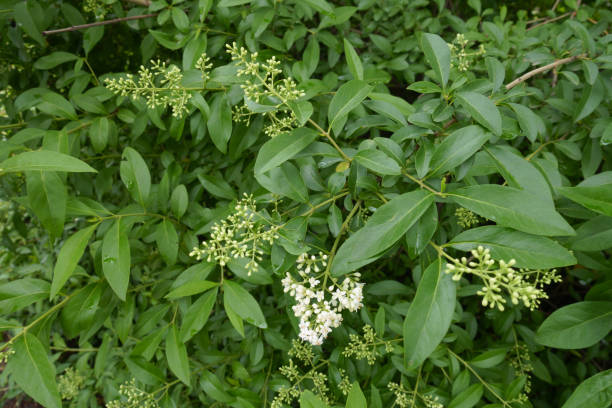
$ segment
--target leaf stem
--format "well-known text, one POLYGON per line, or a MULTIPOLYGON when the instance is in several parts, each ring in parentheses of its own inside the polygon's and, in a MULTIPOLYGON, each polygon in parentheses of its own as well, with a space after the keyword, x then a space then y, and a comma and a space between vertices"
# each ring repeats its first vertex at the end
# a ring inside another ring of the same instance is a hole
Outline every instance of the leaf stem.
POLYGON ((438 196, 444 197, 446 195, 445 194, 438 191, 426 184, 421 180, 411 175, 407 172, 403 170, 402 169, 402 174, 420 186, 420 187, 425 189, 429 191, 438 196))
POLYGON ((456 358, 476 377, 483 385, 488 390, 502 403, 504 407, 512 408, 510 404, 505 400, 483 379, 478 374, 468 363, 455 353, 449 348, 446 349, 450 354, 456 358))

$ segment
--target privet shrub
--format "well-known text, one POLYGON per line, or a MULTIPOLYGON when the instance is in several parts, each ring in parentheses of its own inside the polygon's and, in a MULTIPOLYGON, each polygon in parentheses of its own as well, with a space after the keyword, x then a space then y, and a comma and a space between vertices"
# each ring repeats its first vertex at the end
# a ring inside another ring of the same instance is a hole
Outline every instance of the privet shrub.
POLYGON ((46 407, 431 407, 608 407, 612 401, 609 336, 612 325, 612 150, 612 33, 612 6, 608 0, 545 2, 526 11, 491 1, 257 0, 134 0, 40 1, 0 0, 1 46, 0 176, 2 223, 0 304, 2 400, 11 407, 29 397, 46 407))

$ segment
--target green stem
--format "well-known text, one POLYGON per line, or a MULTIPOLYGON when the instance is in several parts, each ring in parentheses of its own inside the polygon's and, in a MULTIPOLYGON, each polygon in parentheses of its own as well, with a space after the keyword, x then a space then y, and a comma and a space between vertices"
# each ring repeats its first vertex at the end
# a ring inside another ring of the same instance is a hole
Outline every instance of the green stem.
POLYGON ((455 353, 449 348, 447 348, 447 351, 464 365, 483 385, 489 391, 502 403, 504 407, 512 408, 510 404, 509 404, 483 379, 478 374, 468 363, 455 353))
POLYGON ((67 296, 59 303, 49 309, 37 318, 32 322, 26 326, 22 328, 22 331, 18 334, 14 336, 7 342, 0 346, 0 351, 4 350, 4 349, 10 345, 17 339, 26 333, 30 329, 47 317, 56 311, 62 308, 68 301, 82 290, 85 288, 81 288, 67 296))
POLYGON ((403 170, 402 169, 402 174, 420 186, 420 187, 425 189, 429 191, 438 196, 444 197, 446 195, 445 194, 438 191, 426 184, 421 180, 411 175, 407 172, 403 170))

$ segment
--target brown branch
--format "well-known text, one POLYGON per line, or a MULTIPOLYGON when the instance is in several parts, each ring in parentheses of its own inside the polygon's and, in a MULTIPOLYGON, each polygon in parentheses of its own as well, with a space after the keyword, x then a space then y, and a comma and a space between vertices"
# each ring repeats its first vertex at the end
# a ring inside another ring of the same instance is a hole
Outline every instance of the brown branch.
POLYGON ((526 29, 526 31, 529 31, 541 26, 544 25, 548 24, 552 22, 557 21, 561 19, 571 15, 573 13, 569 12, 566 12, 568 13, 565 13, 556 17, 548 19, 544 21, 526 29))
POLYGON ((533 70, 529 71, 505 86, 505 90, 509 90, 519 84, 538 74, 549 70, 559 66, 565 64, 569 63, 577 59, 583 58, 586 54, 582 54, 570 57, 569 57, 555 61, 554 62, 533 70))
POLYGON ((151 14, 139 15, 119 18, 87 24, 79 25, 52 30, 44 31, 42 33, 44 36, 61 33, 80 30, 93 27, 106 25, 118 23, 126 21, 142 19, 149 18, 157 16, 158 13, 153 13, 151 14))

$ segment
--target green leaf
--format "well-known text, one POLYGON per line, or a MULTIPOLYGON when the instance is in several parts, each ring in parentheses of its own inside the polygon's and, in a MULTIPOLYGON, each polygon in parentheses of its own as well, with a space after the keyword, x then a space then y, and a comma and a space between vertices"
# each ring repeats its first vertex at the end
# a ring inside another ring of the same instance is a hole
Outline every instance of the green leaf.
POLYGON ((279 195, 288 197, 299 202, 307 202, 309 197, 307 189, 298 169, 294 165, 289 162, 285 162, 279 167, 272 168, 268 173, 255 174, 256 180, 266 189, 271 192, 279 195))
POLYGON ((302 126, 309 120, 313 113, 313 106, 310 102, 306 101, 289 101, 288 104, 291 109, 295 115, 299 126, 302 126))
POLYGON ((573 201, 591 210, 608 216, 612 216, 612 183, 595 186, 558 187, 557 191, 564 196, 573 201))
POLYGON ((102 285, 95 283, 87 285, 83 290, 76 293, 62 309, 61 314, 62 328, 66 337, 71 339, 90 327, 92 323, 96 313, 102 292, 102 285))
POLYGON ((232 200, 236 198, 236 193, 226 180, 219 176, 214 175, 210 175, 198 174, 198 179, 204 188, 213 195, 225 199, 232 200))
POLYGON ((137 151, 130 147, 126 147, 123 152, 122 157, 124 159, 120 164, 120 173, 121 179, 135 201, 139 203, 146 208, 146 204, 149 196, 151 185, 151 177, 146 163, 142 157, 137 151))
POLYGON ((428 81, 418 81, 408 85, 407 89, 412 91, 424 94, 433 93, 441 93, 442 89, 436 84, 428 81))
POLYGON ((401 169, 397 162, 383 152, 379 150, 368 149, 359 151, 354 157, 355 161, 360 164, 376 173, 383 175, 401 175, 401 169))
POLYGON ((347 397, 345 408, 367 408, 367 404, 366 399, 360 387, 358 382, 354 381, 347 397))
POLYGON ((171 10, 171 14, 174 25, 179 31, 188 31, 190 23, 189 19, 185 12, 179 7, 173 7, 171 10))
POLYGON ((89 135, 91 143, 93 148, 96 153, 100 153, 106 148, 110 134, 111 129, 109 120, 105 117, 99 117, 94 120, 89 129, 89 135))
POLYGON ((200 385, 207 395, 216 400, 225 403, 230 403, 235 401, 235 397, 226 392, 224 384, 221 382, 217 376, 209 371, 204 371, 202 374, 202 380, 200 381, 200 385))
POLYGON ((188 201, 189 199, 187 190, 184 184, 179 184, 173 191, 170 200, 170 207, 173 213, 177 219, 180 219, 185 213, 188 207, 188 201))
POLYGON ((437 228, 439 217, 436 205, 432 205, 423 215, 407 232, 405 236, 405 242, 406 248, 411 257, 415 257, 422 252, 427 247, 437 228))
POLYGON ((28 8, 28 2, 23 1, 14 5, 14 14, 15 20, 21 27, 25 33, 45 48, 46 42, 35 22, 32 16, 32 14, 28 8))
POLYGON ((536 195, 527 191, 498 185, 490 185, 484 184, 464 187, 448 193, 449 198, 460 205, 478 214, 495 222, 499 225, 513 228, 517 230, 538 235, 551 236, 574 235, 575 231, 555 209, 552 205, 536 195))
POLYGON ((179 333, 175 325, 172 325, 168 331, 166 338, 166 345, 165 350, 169 368, 181 381, 188 386, 190 386, 190 371, 187 353, 185 345, 179 337, 179 333))
POLYGON ((507 104, 514 110, 518 121, 521 128, 529 140, 533 142, 539 137, 544 137, 546 133, 546 127, 544 122, 541 117, 537 115, 530 109, 526 106, 514 103, 507 104))
POLYGON ((58 255, 57 261, 54 268, 50 294, 50 300, 57 294, 72 274, 84 252, 90 238, 99 224, 93 225, 78 231, 68 238, 62 247, 58 255))
POLYGON ((35 106, 43 112, 53 116, 59 116, 59 117, 76 121, 78 118, 72 104, 62 96, 56 93, 50 91, 43 94, 40 98, 40 102, 35 106))
POLYGON ((373 88, 365 82, 360 80, 351 80, 340 87, 332 99, 329 106, 328 113, 328 119, 331 127, 336 135, 341 131, 341 127, 344 123, 344 118, 346 118, 350 111, 356 108, 367 96, 373 88))
POLYGON ((486 351, 480 354, 470 361, 470 365, 479 368, 491 368, 496 366, 503 362, 508 352, 508 348, 499 348, 486 351))
POLYGON ((102 271, 109 284, 115 293, 121 300, 125 300, 130 274, 130 247, 127 235, 121 225, 122 218, 117 218, 114 224, 106 233, 103 239, 102 246, 102 271))
POLYGON ((612 245, 612 217, 602 216, 597 216, 578 227, 576 231, 576 235, 571 241, 571 248, 580 251, 600 251, 609 249, 612 245))
POLYGON ((226 94, 222 93, 214 99, 211 105, 211 113, 207 122, 207 126, 211 139, 218 150, 225 154, 227 151, 227 144, 231 136, 232 130, 232 114, 230 104, 226 94))
POLYGON ((186 342, 189 340, 201 330, 207 322, 217 297, 218 290, 216 289, 209 291, 198 298, 187 310, 183 316, 181 329, 179 334, 182 341, 186 342))
POLYGON ((318 397, 309 390, 305 390, 301 393, 299 401, 301 408, 325 408, 329 407, 318 397))
POLYGON ((42 57, 37 60, 33 65, 35 69, 44 70, 48 70, 66 62, 74 61, 80 58, 76 55, 70 53, 62 51, 57 51, 42 57))
POLYGON ((33 303, 48 297, 49 291, 49 283, 39 279, 29 278, 25 278, 7 282, 0 284, 0 313, 4 315, 8 315, 20 310, 33 303))
POLYGON ((43 225, 50 233, 53 237, 60 237, 63 233, 66 210, 67 194, 66 186, 60 176, 54 172, 32 171, 26 173, 27 194, 29 204, 32 209, 43 225))
POLYGON ((485 147, 486 151, 494 161, 497 168, 510 187, 523 189, 539 196, 552 204, 553 200, 549 185, 542 173, 531 163, 511 150, 501 146, 485 147))
POLYGON ((55 366, 50 362, 44 347, 37 337, 32 334, 26 332, 14 342, 13 346, 14 354, 9 358, 8 369, 16 383, 27 394, 40 404, 47 408, 60 408, 62 405, 55 378, 55 366))
POLYGON ((448 408, 470 408, 474 406, 481 400, 483 393, 483 384, 477 383, 473 384, 466 389, 460 393, 452 400, 448 406, 448 408))
POLYGON ((575 107, 574 121, 575 123, 590 115, 601 103, 605 94, 605 86, 599 80, 594 85, 585 87, 581 98, 578 102, 575 107))
POLYGON ((345 56, 349 70, 354 78, 352 79, 363 80, 364 78, 364 72, 362 63, 359 56, 350 42, 345 38, 344 41, 344 50, 345 56))
POLYGON ((318 11, 327 14, 332 14, 333 12, 333 7, 325 0, 303 0, 303 4, 304 3, 318 11))
POLYGON ((603 371, 588 378, 578 385, 561 408, 581 408, 585 407, 592 408, 608 408, 612 403, 612 369, 603 371))
POLYGON ((435 349, 442 340, 449 328, 455 306, 455 285, 450 276, 444 273, 442 260, 438 257, 424 272, 418 284, 416 294, 408 310, 403 324, 404 346, 404 358, 408 367, 415 368, 422 364, 435 349))
POLYGON ((220 7, 229 7, 241 5, 250 3, 253 0, 221 0, 218 5, 220 7))
POLYGON ((232 325, 241 336, 243 338, 245 337, 244 328, 244 324, 243 320, 232 308, 228 302, 226 302, 226 298, 224 295, 224 308, 227 315, 232 325))
POLYGON ((104 115, 108 113, 103 104, 97 99, 91 96, 83 94, 73 95, 72 99, 78 108, 85 112, 97 114, 104 115))
POLYGON ((156 385, 165 381, 166 376, 162 370, 157 366, 145 360, 143 357, 133 355, 131 356, 126 356, 123 360, 132 376, 137 380, 147 385, 156 385))
POLYGON ((165 297, 171 299, 176 299, 182 297, 190 296, 196 294, 204 292, 218 285, 219 283, 205 280, 200 281, 189 281, 189 282, 179 286, 166 295, 165 297))
POLYGON ((175 265, 177 259, 179 242, 178 241, 178 235, 172 222, 169 219, 165 218, 158 225, 156 231, 156 241, 162 257, 168 266, 175 265))
POLYGON ((447 43, 439 35, 426 33, 420 37, 420 46, 425 55, 426 58, 436 74, 438 79, 445 89, 449 77, 451 61, 450 49, 447 43))
POLYGON ((37 170, 44 171, 77 172, 97 172, 96 170, 84 162, 72 156, 53 151, 41 150, 20 153, 0 163, 0 173, 31 171, 37 170))
POLYGON ((367 222, 365 226, 352 235, 342 244, 333 260, 331 271, 334 276, 340 276, 358 269, 376 260, 388 249, 395 244, 424 213, 433 202, 433 194, 418 190, 397 196, 377 209, 367 222))
POLYGON ((477 152, 483 144, 487 142, 491 135, 490 133, 486 132, 479 126, 473 125, 458 129, 445 138, 436 148, 431 158, 429 166, 429 176, 434 176, 443 174, 448 171, 454 169, 464 162, 477 152))
POLYGON ((286 161, 292 158, 318 138, 318 133, 312 129, 306 128, 297 128, 288 133, 281 134, 269 140, 260 148, 255 164, 254 169, 255 173, 264 173, 275 167, 279 166, 286 161))
POLYGON ((612 302, 596 301, 583 301, 560 308, 547 317, 537 331, 536 336, 536 341, 541 344, 550 347, 565 349, 577 349, 589 347, 595 344, 605 337, 612 329, 612 302))
POLYGON ((485 127, 498 136, 501 136, 502 132, 502 120, 499 110, 493 101, 487 97, 475 92, 465 92, 457 93, 456 98, 458 102, 462 105, 477 122, 485 127))
POLYGON ((490 249, 491 256, 495 259, 508 261, 515 258, 517 268, 547 269, 573 265, 578 263, 573 254, 556 242, 548 238, 534 235, 494 225, 489 225, 464 231, 450 241, 449 245, 456 249, 464 251, 469 251, 480 246, 490 249))
POLYGON ((224 303, 229 305, 236 314, 249 323, 261 328, 267 328, 267 324, 264 316, 258 303, 252 295, 240 285, 232 281, 226 280, 223 282, 224 296, 224 303))

